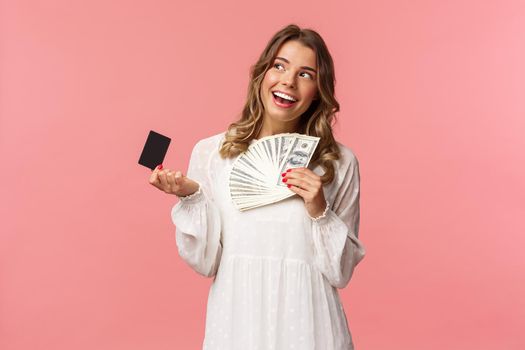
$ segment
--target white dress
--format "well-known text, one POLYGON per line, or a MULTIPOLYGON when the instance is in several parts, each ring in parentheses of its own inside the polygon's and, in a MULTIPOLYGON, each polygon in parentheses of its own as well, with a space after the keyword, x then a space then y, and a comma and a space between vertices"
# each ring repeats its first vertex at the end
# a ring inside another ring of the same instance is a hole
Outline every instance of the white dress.
MULTIPOLYGON (((189 266, 201 275, 214 278, 209 291, 203 350, 277 350, 286 349, 309 350, 352 350, 354 346, 344 310, 340 301, 337 288, 344 288, 349 283, 355 267, 365 256, 365 247, 358 238, 359 220, 359 173, 358 160, 349 148, 337 142, 343 156, 336 162, 335 181, 323 187, 324 195, 330 205, 321 218, 310 218, 302 198, 297 194, 278 202, 241 212, 235 208, 229 196, 228 178, 234 159, 222 159, 218 152, 224 136, 224 132, 201 140, 193 148, 186 176, 198 182, 200 186, 198 191, 181 199, 172 207, 171 216, 176 229, 176 242, 180 256, 189 266)), ((308 167, 319 175, 323 175, 323 169, 308 167)))

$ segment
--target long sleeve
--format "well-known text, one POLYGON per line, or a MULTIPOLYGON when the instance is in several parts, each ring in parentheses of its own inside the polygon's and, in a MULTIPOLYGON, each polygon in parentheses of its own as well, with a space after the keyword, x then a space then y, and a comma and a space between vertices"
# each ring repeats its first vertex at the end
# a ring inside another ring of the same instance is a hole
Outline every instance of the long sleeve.
POLYGON ((317 219, 312 219, 312 230, 315 253, 315 264, 326 278, 331 285, 338 288, 344 288, 349 283, 355 267, 365 256, 365 247, 358 237, 360 218, 360 183, 359 164, 357 158, 350 152, 344 152, 345 165, 342 170, 342 178, 338 179, 339 183, 332 207, 328 207, 323 216, 317 219))
POLYGON ((179 202, 174 205, 171 212, 172 221, 176 227, 176 242, 180 256, 190 267, 203 276, 211 277, 216 274, 222 253, 221 234, 221 222, 220 213, 212 198, 209 162, 214 146, 208 142, 201 140, 193 147, 186 176, 199 183, 199 189, 193 194, 183 197, 179 197, 179 202))

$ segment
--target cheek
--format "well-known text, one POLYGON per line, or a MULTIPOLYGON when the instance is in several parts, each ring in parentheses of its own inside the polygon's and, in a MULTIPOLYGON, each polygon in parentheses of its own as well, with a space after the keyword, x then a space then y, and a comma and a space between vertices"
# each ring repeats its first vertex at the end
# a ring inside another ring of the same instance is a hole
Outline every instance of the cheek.
POLYGON ((303 95, 306 99, 310 100, 314 98, 316 95, 317 91, 317 87, 315 86, 313 87, 309 87, 304 90, 303 91, 303 95))
POLYGON ((267 71, 263 80, 263 84, 262 82, 263 87, 269 88, 270 87, 274 85, 278 82, 278 78, 276 74, 274 74, 270 71, 267 71))

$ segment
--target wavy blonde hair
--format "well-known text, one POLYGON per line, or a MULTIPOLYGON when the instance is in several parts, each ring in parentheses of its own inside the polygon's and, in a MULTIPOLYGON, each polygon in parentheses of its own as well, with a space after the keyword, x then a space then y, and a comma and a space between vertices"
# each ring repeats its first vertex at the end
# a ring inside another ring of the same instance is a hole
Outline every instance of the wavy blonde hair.
POLYGON ((317 32, 311 29, 302 29, 294 24, 290 24, 278 31, 270 40, 257 61, 250 69, 250 80, 248 88, 248 93, 245 105, 238 120, 230 124, 219 152, 222 158, 233 157, 247 150, 251 140, 256 138, 263 124, 264 108, 260 95, 261 84, 266 73, 270 68, 281 46, 289 40, 295 40, 312 49, 316 54, 318 72, 317 77, 318 94, 319 98, 312 101, 311 105, 300 117, 297 133, 320 137, 319 143, 310 161, 311 165, 321 165, 325 171, 321 178, 323 185, 332 182, 335 171, 333 161, 340 158, 339 149, 332 132, 332 123, 336 122, 335 113, 339 111, 339 104, 334 95, 335 76, 333 60, 323 39, 317 32))

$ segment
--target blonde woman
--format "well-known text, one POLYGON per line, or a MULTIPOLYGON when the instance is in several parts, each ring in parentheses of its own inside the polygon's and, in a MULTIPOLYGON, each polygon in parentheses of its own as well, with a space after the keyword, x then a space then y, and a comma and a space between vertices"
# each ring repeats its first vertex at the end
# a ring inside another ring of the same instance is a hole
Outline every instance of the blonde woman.
POLYGON ((358 161, 352 150, 334 139, 331 125, 340 106, 334 96, 335 80, 333 62, 325 43, 317 32, 291 24, 277 32, 270 40, 251 71, 247 100, 239 120, 231 124, 226 131, 203 139, 196 143, 191 154, 187 175, 158 166, 151 174, 150 183, 167 193, 176 195, 179 199, 172 209, 171 216, 176 228, 176 241, 180 256, 199 274, 214 278, 209 292, 203 350, 230 349, 249 350, 253 349, 350 350, 354 347, 346 316, 337 291, 348 285, 355 267, 365 256, 365 247, 358 238, 360 184, 358 161), (229 197, 228 177, 233 161, 253 143, 262 137, 289 132, 295 132, 321 138, 307 168, 295 168, 282 174, 282 179, 296 195, 277 202, 241 212, 235 208, 229 197))

